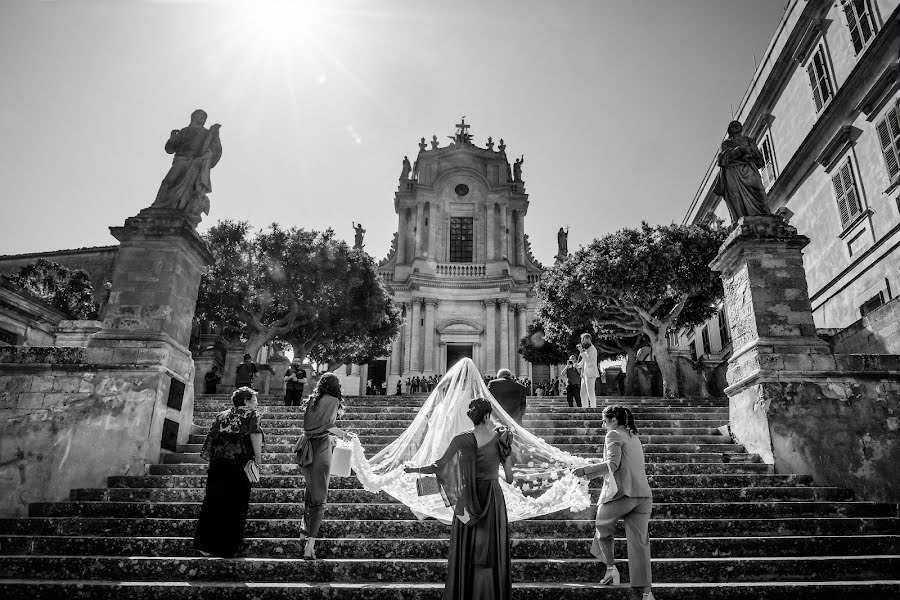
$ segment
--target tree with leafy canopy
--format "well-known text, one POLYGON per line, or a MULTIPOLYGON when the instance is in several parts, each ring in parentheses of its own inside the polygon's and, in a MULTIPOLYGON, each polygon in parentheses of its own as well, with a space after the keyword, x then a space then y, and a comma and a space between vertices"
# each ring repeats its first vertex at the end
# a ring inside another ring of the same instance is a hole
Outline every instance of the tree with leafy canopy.
POLYGON ((96 319, 98 308, 93 296, 93 286, 87 273, 80 269, 69 269, 57 263, 39 259, 35 262, 21 267, 17 274, 3 275, 4 279, 23 289, 29 294, 51 305, 73 319, 96 319))
POLYGON ((722 280, 708 267, 728 232, 717 225, 650 225, 645 222, 638 228, 621 230, 598 239, 546 272, 537 286, 538 308, 537 317, 542 321, 548 340, 558 343, 569 336, 573 330, 587 323, 603 337, 645 336, 662 374, 664 396, 673 397, 679 393, 674 361, 669 352, 666 336, 669 331, 700 324, 713 315, 722 296, 722 280))
POLYGON ((198 318, 222 329, 227 337, 245 340, 245 351, 254 355, 267 343, 280 339, 293 345, 296 359, 301 360, 314 350, 325 354, 324 347, 357 344, 359 353, 362 349, 382 353, 398 330, 400 320, 398 312, 380 281, 373 260, 363 252, 351 249, 345 242, 336 239, 331 229, 322 232, 297 228, 285 229, 274 223, 267 229, 254 232, 247 222, 220 221, 204 235, 215 261, 201 281, 197 314, 198 318))

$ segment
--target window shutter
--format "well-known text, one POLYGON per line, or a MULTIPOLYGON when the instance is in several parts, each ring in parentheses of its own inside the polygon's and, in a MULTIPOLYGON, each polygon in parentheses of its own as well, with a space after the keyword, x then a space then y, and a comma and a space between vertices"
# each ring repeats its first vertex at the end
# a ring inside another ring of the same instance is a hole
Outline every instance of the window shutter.
POLYGON ((814 61, 811 61, 807 67, 810 83, 812 90, 816 111, 817 113, 821 110, 823 103, 822 97, 818 86, 818 82, 815 71, 814 61))
POLYGON ((852 0, 845 0, 843 3, 843 9, 847 20, 847 24, 849 29, 851 38, 855 51, 857 54, 862 50, 864 43, 861 36, 859 20, 852 0))
POLYGON ((849 221, 849 217, 843 185, 840 171, 832 177, 833 184, 838 205, 841 222, 843 226, 849 221))
POLYGON ((900 173, 900 156, 898 156, 898 144, 896 141, 900 134, 900 124, 898 121, 897 108, 892 108, 886 117, 877 124, 876 128, 884 157, 888 174, 889 180, 893 181, 900 173))
POLYGON ((854 179, 850 160, 847 160, 841 169, 840 173, 843 181, 846 198, 846 205, 848 212, 848 218, 851 218, 860 212, 862 212, 854 179))

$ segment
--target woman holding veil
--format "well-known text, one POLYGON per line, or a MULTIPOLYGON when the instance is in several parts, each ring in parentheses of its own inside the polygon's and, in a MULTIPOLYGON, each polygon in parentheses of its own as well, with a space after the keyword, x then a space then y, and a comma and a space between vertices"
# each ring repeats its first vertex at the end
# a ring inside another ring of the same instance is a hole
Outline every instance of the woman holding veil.
POLYGON ((498 480, 499 468, 503 467, 505 482, 513 484, 512 433, 504 427, 496 427, 491 417, 493 406, 485 398, 476 398, 470 403, 467 414, 475 429, 455 436, 442 457, 432 464, 424 467, 405 466, 406 473, 435 474, 446 503, 453 507, 453 513, 448 570, 444 593, 444 600, 509 600, 511 592, 510 552, 506 506, 503 493, 498 480))
POLYGON ((571 474, 575 468, 587 465, 588 461, 554 447, 515 422, 492 396, 471 359, 464 358, 451 368, 430 394, 408 428, 396 439, 368 460, 358 439, 352 439, 351 466, 365 489, 371 492, 383 491, 407 505, 418 518, 433 517, 449 525, 454 519, 454 512, 436 488, 433 493, 420 495, 417 489, 417 476, 404 470, 406 466, 432 465, 441 459, 459 434, 471 432, 473 422, 468 415, 469 405, 475 398, 483 398, 490 404, 494 421, 510 430, 512 482, 506 478, 497 482, 498 472, 494 473, 494 481, 501 491, 510 523, 566 509, 581 512, 591 504, 586 481, 571 474))

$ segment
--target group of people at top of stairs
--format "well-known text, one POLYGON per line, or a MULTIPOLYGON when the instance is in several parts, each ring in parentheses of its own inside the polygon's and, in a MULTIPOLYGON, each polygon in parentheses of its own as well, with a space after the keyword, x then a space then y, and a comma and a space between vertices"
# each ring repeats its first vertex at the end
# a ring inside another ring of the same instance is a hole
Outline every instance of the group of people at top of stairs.
MULTIPOLYGON (((506 505, 499 481, 500 471, 508 483, 513 482, 513 432, 492 420, 493 403, 476 395, 469 403, 467 414, 475 428, 455 435, 441 458, 429 465, 405 466, 406 473, 434 474, 447 504, 453 508, 445 600, 509 600, 511 593, 510 545, 506 505)), ((625 522, 631 592, 644 600, 652 600, 648 525, 652 506, 652 496, 645 469, 644 454, 631 410, 614 404, 602 410, 602 424, 606 431, 603 461, 573 470, 574 476, 589 479, 604 477, 590 552, 608 566, 600 584, 621 584, 613 556, 614 530, 619 519, 625 522)), ((255 390, 242 386, 232 394, 233 407, 215 416, 200 455, 209 462, 206 490, 196 530, 195 548, 203 554, 230 558, 240 554, 250 495, 249 463, 261 464, 263 440, 255 390)), ((334 437, 349 441, 355 434, 344 431, 336 425, 344 410, 340 380, 334 373, 323 374, 305 405, 302 434, 295 448, 305 484, 302 536, 306 539, 303 558, 316 560, 315 547, 325 512, 334 441, 334 437)), ((521 423, 525 407, 523 398, 520 405, 510 406, 510 415, 521 423)), ((502 381, 490 391, 504 408, 502 381)))

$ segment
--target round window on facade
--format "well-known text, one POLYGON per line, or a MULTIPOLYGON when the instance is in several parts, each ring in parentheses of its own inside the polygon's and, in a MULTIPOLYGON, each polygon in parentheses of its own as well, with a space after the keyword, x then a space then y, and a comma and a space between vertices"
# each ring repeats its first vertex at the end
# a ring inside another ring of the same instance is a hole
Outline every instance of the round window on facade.
POLYGON ((462 197, 467 195, 469 193, 469 189, 467 185, 463 184, 458 184, 455 188, 455 192, 458 196, 462 197))

